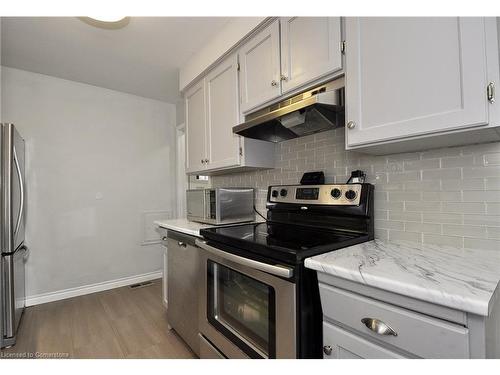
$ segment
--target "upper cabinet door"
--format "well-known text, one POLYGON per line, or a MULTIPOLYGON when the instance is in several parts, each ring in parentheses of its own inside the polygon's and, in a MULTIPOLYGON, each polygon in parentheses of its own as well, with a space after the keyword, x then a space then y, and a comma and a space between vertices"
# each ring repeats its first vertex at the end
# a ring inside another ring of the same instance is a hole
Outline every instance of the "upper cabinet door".
POLYGON ((277 20, 271 24, 251 39, 239 49, 240 73, 241 95, 241 110, 244 113, 281 95, 280 66, 279 27, 279 21, 277 20))
POLYGON ((232 55, 221 63, 205 77, 206 87, 207 119, 208 149, 208 160, 207 169, 227 167, 240 164, 240 155, 239 151, 240 141, 239 136, 233 133, 232 127, 238 124, 239 117, 238 96, 238 84, 237 55, 232 55))
POLYGON ((486 98, 487 73, 484 18, 374 18, 347 18, 346 23, 346 76, 347 146, 350 147, 457 129, 488 124, 488 102, 486 98))
POLYGON ((290 91, 300 86, 331 73, 342 69, 342 56, 340 48, 341 38, 341 26, 340 17, 282 17, 281 22, 281 76, 283 93, 290 91))
POLYGON ((185 93, 185 112, 186 134, 187 145, 186 150, 186 171, 189 172, 199 171, 205 169, 206 149, 206 134, 205 93, 204 80, 202 79, 185 93))

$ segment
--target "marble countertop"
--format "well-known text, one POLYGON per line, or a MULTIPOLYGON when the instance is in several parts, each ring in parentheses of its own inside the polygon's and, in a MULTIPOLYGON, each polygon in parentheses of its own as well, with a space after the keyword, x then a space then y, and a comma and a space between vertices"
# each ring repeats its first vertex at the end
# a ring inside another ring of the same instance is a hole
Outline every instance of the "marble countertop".
POLYGON ((490 303, 500 280, 500 252, 480 250, 459 249, 447 246, 417 244, 408 242, 391 242, 375 240, 306 259, 305 264, 307 268, 413 298, 484 316, 489 314, 490 303))
POLYGON ((154 223, 160 227, 172 230, 197 237, 201 237, 199 232, 201 229, 213 227, 213 225, 199 223, 191 221, 185 218, 180 218, 178 219, 172 219, 155 221, 154 223))

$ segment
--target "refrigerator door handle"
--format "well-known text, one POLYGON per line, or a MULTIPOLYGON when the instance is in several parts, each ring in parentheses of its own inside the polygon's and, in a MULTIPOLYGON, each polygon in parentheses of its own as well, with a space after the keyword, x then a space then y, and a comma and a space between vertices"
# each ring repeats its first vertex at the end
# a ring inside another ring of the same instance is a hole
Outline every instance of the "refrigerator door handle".
POLYGON ((17 155, 15 147, 13 148, 14 160, 14 161, 16 168, 17 175, 19 180, 20 188, 20 202, 19 213, 16 224, 14 232, 14 238, 16 238, 21 222, 24 209, 24 184, 18 158, 17 155))

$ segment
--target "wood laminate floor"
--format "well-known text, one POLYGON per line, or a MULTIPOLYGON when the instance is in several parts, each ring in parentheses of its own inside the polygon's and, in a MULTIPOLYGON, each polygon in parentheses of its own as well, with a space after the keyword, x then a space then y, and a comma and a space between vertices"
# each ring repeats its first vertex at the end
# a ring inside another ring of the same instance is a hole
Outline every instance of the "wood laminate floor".
POLYGON ((135 289, 124 287, 102 292, 30 307, 26 309, 21 323, 16 346, 1 351, 1 358, 31 358, 35 357, 60 358, 195 358, 194 354, 176 333, 168 329, 165 307, 162 303, 161 288, 161 280, 155 280, 152 285, 135 289))

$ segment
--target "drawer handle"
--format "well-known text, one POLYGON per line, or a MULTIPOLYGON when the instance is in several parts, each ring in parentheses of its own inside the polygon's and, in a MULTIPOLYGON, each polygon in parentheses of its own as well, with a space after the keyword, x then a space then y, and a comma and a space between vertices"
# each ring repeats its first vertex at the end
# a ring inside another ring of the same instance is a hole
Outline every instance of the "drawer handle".
POLYGON ((380 335, 382 335, 389 336, 387 335, 397 336, 397 333, 390 326, 383 322, 377 319, 371 318, 365 318, 361 319, 361 321, 367 328, 380 335))
POLYGON ((179 241, 178 243, 178 247, 179 246, 184 248, 187 247, 186 243, 179 241))

